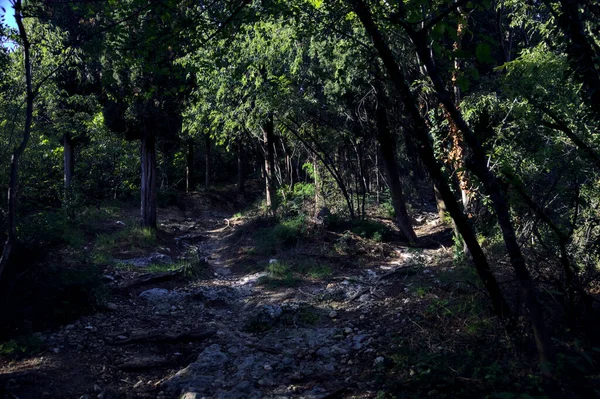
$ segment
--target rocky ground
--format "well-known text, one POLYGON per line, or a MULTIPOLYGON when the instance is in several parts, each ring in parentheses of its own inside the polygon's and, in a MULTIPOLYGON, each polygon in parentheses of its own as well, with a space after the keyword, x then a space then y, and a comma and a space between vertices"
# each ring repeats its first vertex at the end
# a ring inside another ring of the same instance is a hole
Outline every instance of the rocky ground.
MULTIPOLYGON (((386 256, 369 256, 367 262, 352 258, 325 278, 304 280, 291 287, 270 287, 260 283, 268 264, 279 261, 272 256, 253 256, 251 260, 239 261, 247 235, 235 235, 245 222, 232 222, 232 212, 187 210, 162 213, 160 229, 170 236, 170 242, 141 256, 119 260, 133 267, 128 269, 108 268, 103 277, 114 293, 101 311, 54 330, 37 334, 47 349, 39 355, 19 360, 0 360, 0 374, 6 398, 315 398, 374 398, 387 383, 379 377, 389 362, 387 354, 397 332, 420 334, 419 315, 415 310, 426 298, 417 288, 425 284, 442 289, 444 284, 437 276, 450 256, 443 244, 434 243, 430 249, 416 250, 397 244, 389 246, 386 256), (144 268, 151 263, 172 261, 183 249, 197 251, 206 269, 202 278, 187 279, 172 273, 145 274, 144 268)), ((420 235, 443 232, 431 215, 424 215, 420 235)), ((431 351, 443 352, 444 348, 432 344, 431 351)), ((295 247, 296 256, 302 256, 302 248, 295 247)))

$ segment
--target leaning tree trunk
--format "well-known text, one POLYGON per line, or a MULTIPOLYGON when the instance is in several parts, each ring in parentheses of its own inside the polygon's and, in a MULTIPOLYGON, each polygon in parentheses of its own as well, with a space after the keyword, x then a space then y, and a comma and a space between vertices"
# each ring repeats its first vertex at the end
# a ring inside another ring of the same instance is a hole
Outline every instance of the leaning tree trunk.
POLYGON ((501 190, 497 179, 488 166, 485 152, 477 135, 471 129, 464 119, 462 113, 456 106, 446 88, 437 69, 427 42, 427 32, 416 32, 407 27, 407 31, 416 47, 417 53, 421 61, 425 65, 428 75, 432 81, 438 98, 445 108, 452 120, 463 134, 466 142, 471 152, 471 156, 466 160, 467 166, 478 178, 482 183, 490 197, 503 236, 504 242, 528 309, 538 351, 540 358, 540 367, 546 378, 552 375, 551 369, 555 359, 553 347, 549 332, 545 322, 542 308, 537 296, 537 290, 528 269, 517 240, 507 201, 501 190))
POLYGON ((153 132, 147 132, 141 140, 141 226, 154 229, 157 227, 157 219, 156 210, 157 206, 156 197, 156 139, 153 132))
POLYGON ((500 318, 508 320, 511 327, 512 319, 509 308, 504 298, 497 281, 492 273, 484 253, 477 240, 475 233, 462 209, 451 190, 445 177, 442 172, 441 166, 435 157, 434 151, 429 139, 428 129, 418 108, 416 100, 410 89, 403 72, 396 62, 392 53, 374 22, 370 11, 362 0, 348 0, 362 23, 367 33, 371 38, 382 61, 411 118, 412 130, 419 154, 443 200, 449 213, 454 220, 460 233, 468 246, 477 272, 488 292, 495 312, 500 318))
POLYGON ((276 193, 274 173, 275 173, 274 150, 274 127, 273 114, 269 113, 267 120, 262 129, 263 131, 263 137, 265 149, 265 184, 266 204, 270 213, 274 214, 276 207, 276 193))
POLYGON ((392 199, 392 203, 396 214, 396 223, 405 239, 411 242, 415 242, 417 238, 407 211, 405 197, 402 188, 396 157, 396 143, 389 128, 389 124, 386 110, 382 100, 376 109, 377 137, 379 143, 383 161, 387 176, 387 181, 392 199))
POLYGON ((210 180, 211 174, 211 139, 209 134, 207 133, 205 136, 205 185, 208 189, 211 183, 211 178, 210 180))
POLYGON ((194 142, 190 139, 187 143, 188 149, 186 157, 186 193, 190 193, 194 188, 194 165, 195 161, 194 150, 194 142))
POLYGON ((22 8, 22 4, 21 0, 16 0, 14 3, 15 17, 24 54, 24 63, 26 82, 26 118, 21 141, 18 147, 14 149, 11 158, 9 176, 7 218, 7 236, 0 261, 0 280, 8 262, 17 240, 16 217, 16 211, 19 161, 26 148, 30 138, 33 112, 33 102, 35 96, 32 87, 32 72, 30 54, 30 43, 23 23, 22 8))

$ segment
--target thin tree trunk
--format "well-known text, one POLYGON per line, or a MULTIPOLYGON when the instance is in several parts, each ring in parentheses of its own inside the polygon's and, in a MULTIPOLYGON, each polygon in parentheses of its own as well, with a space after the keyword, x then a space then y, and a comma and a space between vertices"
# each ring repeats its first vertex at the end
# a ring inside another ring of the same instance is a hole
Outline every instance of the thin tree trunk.
POLYGON ((314 213, 316 216, 320 209, 321 199, 321 181, 318 168, 318 161, 315 156, 313 159, 313 173, 314 177, 315 195, 315 209, 314 213))
POLYGON ((32 88, 32 72, 30 54, 30 43, 23 23, 22 8, 22 4, 21 0, 15 0, 14 5, 15 17, 24 54, 24 65, 26 81, 26 118, 21 141, 18 147, 14 149, 11 158, 9 176, 7 210, 7 236, 0 259, 0 280, 8 263, 17 240, 16 213, 19 161, 27 146, 31 133, 31 129, 33 114, 33 104, 35 95, 32 88))
POLYGON ((492 273, 484 253, 478 242, 474 231, 451 190, 442 172, 442 168, 436 158, 429 139, 427 126, 416 105, 416 101, 410 89, 403 72, 397 64, 391 51, 374 22, 370 11, 362 0, 348 0, 371 38, 377 51, 411 118, 412 130, 420 156, 443 200, 460 233, 463 237, 471 253, 476 270, 488 292, 495 312, 501 319, 508 319, 510 328, 512 324, 511 313, 498 284, 492 273))
POLYGON ((243 193, 245 189, 245 167, 246 169, 245 160, 245 153, 241 139, 237 139, 237 189, 239 193, 243 193))
POLYGON ((533 200, 526 190, 521 181, 511 172, 505 170, 504 173, 510 179, 513 186, 526 204, 537 214, 540 219, 544 221, 557 236, 560 254, 559 258, 565 274, 565 280, 568 291, 573 291, 577 293, 586 305, 590 305, 590 296, 586 293, 576 272, 576 268, 572 265, 568 255, 567 246, 569 239, 569 233, 565 232, 549 217, 541 206, 533 200))
POLYGON ((210 135, 206 132, 205 139, 205 185, 207 189, 210 186, 211 182, 211 140, 210 135))
POLYGON ((537 347, 540 357, 540 367, 545 376, 552 376, 551 367, 555 360, 554 351, 548 328, 544 321, 543 311, 537 296, 537 290, 528 270, 517 239, 510 215, 509 207, 505 197, 501 190, 496 177, 490 170, 487 164, 485 152, 477 136, 468 125, 452 100, 437 70, 427 43, 427 32, 418 32, 407 30, 416 47, 418 56, 425 66, 440 101, 444 106, 450 117, 463 134, 472 153, 467 162, 467 167, 477 176, 484 186, 491 199, 512 265, 518 280, 528 309, 537 347))
POLYGON ((195 164, 194 144, 193 140, 189 139, 187 143, 188 150, 186 157, 186 193, 190 193, 194 188, 194 162, 195 164))
MULTIPOLYGON (((405 197, 402 188, 396 157, 396 143, 389 128, 389 124, 384 102, 380 100, 376 110, 377 138, 379 143, 384 165, 388 179, 387 180, 390 191, 392 202, 396 215, 396 223, 405 239, 411 242, 416 242, 417 238, 407 211, 405 197)), ((380 94, 381 100, 384 94, 380 94)))
POLYGON ((156 190, 156 140, 153 132, 147 132, 141 140, 141 226, 154 229, 157 227, 157 216, 156 212, 157 206, 156 199, 157 195, 156 190))
POLYGON ((289 124, 283 123, 284 125, 311 153, 321 161, 323 165, 331 175, 336 182, 346 202, 349 213, 351 218, 354 219, 355 215, 352 202, 353 201, 351 192, 347 188, 344 182, 344 178, 340 171, 335 167, 340 154, 336 154, 334 159, 329 155, 323 147, 319 144, 317 140, 311 137, 312 142, 315 144, 316 148, 314 148, 291 126, 289 124))
POLYGON ((543 0, 550 12, 552 12, 560 28, 566 37, 568 59, 575 76, 583 86, 583 90, 596 119, 600 121, 600 74, 596 66, 598 57, 597 51, 599 50, 593 39, 587 37, 585 30, 584 22, 581 17, 580 8, 581 1, 577 0, 560 0, 560 13, 556 13, 553 2, 549 0, 543 0))
POLYGON ((380 176, 379 163, 379 158, 378 156, 379 152, 375 150, 375 166, 376 196, 376 202, 379 207, 380 203, 380 181, 379 174, 380 176))
POLYGON ((70 134, 65 134, 63 138, 63 147, 64 169, 64 180, 65 200, 68 200, 70 196, 70 189, 74 172, 74 144, 70 134))
POLYGON ((274 125, 273 114, 269 113, 267 120, 262 129, 263 131, 263 138, 265 149, 265 184, 266 204, 271 214, 274 214, 276 209, 276 191, 274 175, 275 166, 274 157, 274 125))

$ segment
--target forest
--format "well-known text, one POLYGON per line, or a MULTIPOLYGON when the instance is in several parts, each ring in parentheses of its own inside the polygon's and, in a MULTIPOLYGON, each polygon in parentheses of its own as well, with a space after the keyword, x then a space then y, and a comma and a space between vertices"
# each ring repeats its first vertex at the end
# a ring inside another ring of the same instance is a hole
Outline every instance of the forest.
POLYGON ((600 4, 594 0, 2 0, 0 10, 0 299, 0 399, 49 398, 309 399, 492 398, 600 398, 600 4))

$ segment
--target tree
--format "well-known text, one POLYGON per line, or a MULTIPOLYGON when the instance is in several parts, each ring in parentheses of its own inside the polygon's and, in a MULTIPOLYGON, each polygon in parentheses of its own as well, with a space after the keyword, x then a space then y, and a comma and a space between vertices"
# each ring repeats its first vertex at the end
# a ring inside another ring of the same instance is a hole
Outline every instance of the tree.
POLYGON ((12 152, 10 166, 8 189, 7 228, 7 236, 0 259, 0 279, 9 261, 13 250, 16 244, 17 238, 17 224, 16 217, 18 178, 19 178, 19 161, 25 150, 30 139, 33 114, 33 108, 35 95, 33 84, 31 58, 31 46, 27 32, 23 22, 23 8, 21 0, 14 0, 12 3, 14 10, 15 20, 17 24, 18 28, 20 43, 23 53, 23 66, 24 70, 26 87, 25 98, 26 107, 25 112, 25 120, 20 143, 12 152))

